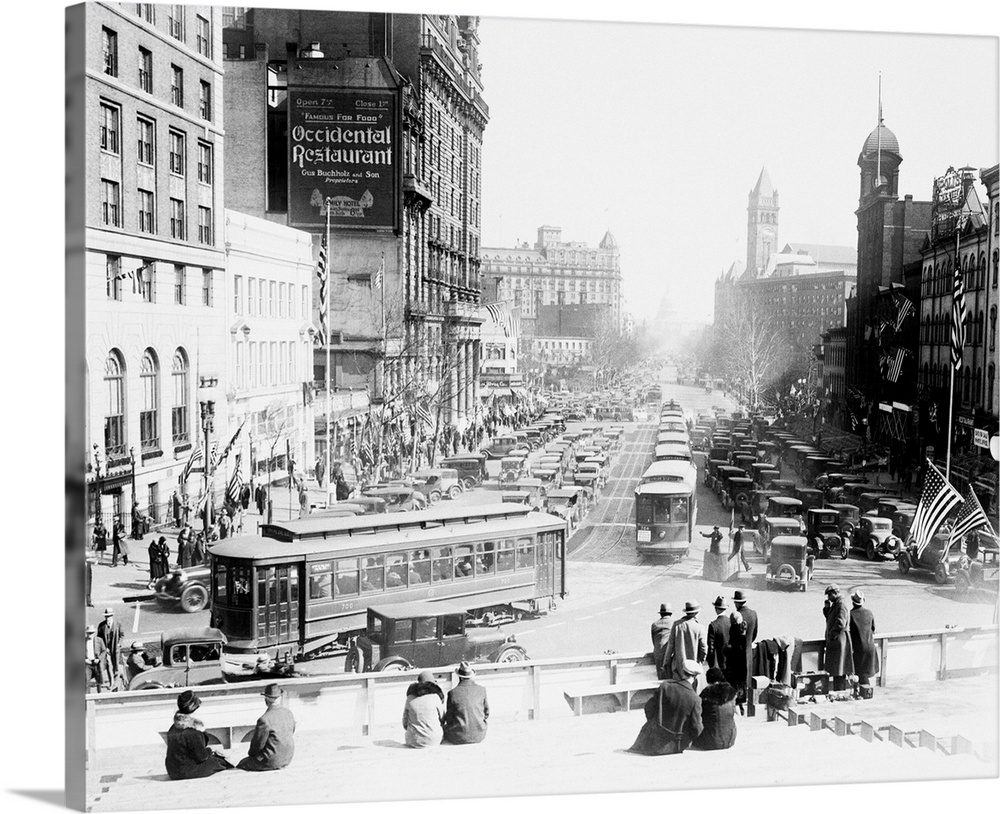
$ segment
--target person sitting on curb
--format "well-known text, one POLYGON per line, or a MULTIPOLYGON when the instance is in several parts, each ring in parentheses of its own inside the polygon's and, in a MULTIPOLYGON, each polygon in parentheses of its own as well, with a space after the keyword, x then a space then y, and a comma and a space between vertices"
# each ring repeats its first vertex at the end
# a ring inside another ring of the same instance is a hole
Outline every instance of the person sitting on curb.
POLYGON ((265 700, 266 710, 257 721, 247 757, 240 761, 236 768, 248 771, 268 771, 281 769, 289 765, 294 754, 294 735, 296 723, 291 711, 282 705, 283 691, 279 684, 271 683, 261 694, 265 700))
POLYGON ((468 663, 463 661, 455 672, 460 682, 450 692, 447 699, 447 705, 443 723, 444 740, 453 744, 469 744, 481 742, 486 736, 489 707, 486 690, 474 681, 475 671, 468 663))
POLYGON ((422 748, 440 745, 443 736, 442 721, 445 709, 443 692, 434 679, 433 673, 429 670, 422 670, 417 681, 408 686, 402 721, 405 732, 406 745, 413 748, 422 748))
POLYGON ((225 758, 209 749, 207 736, 204 731, 204 724, 192 715, 201 705, 201 699, 191 690, 186 690, 178 696, 177 703, 178 709, 174 716, 173 723, 167 733, 167 750, 165 765, 168 776, 173 780, 179 780, 205 777, 233 767, 225 758))
POLYGON ((692 742, 691 748, 706 751, 727 749, 733 746, 736 739, 735 704, 737 689, 728 683, 722 670, 714 666, 706 672, 707 685, 700 695, 702 720, 704 728, 700 735, 692 742))

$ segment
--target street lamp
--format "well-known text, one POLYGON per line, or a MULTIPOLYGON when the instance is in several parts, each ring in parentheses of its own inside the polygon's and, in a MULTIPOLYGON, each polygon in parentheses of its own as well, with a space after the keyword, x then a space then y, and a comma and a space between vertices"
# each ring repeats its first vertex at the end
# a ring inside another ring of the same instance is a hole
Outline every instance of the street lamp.
POLYGON ((203 527, 206 543, 209 537, 209 529, 211 509, 211 496, 209 490, 209 468, 210 464, 209 445, 209 437, 214 425, 214 400, 200 401, 200 415, 204 441, 203 471, 205 504, 203 512, 203 527))
POLYGON ((131 471, 131 495, 132 499, 131 504, 132 538, 137 539, 136 535, 137 529, 137 514, 136 488, 135 465, 135 460, 134 447, 130 447, 129 451, 131 471))
POLYGON ((102 511, 101 468, 101 454, 99 445, 95 442, 93 445, 93 452, 95 468, 96 497, 95 514, 95 521, 99 520, 103 521, 102 511))

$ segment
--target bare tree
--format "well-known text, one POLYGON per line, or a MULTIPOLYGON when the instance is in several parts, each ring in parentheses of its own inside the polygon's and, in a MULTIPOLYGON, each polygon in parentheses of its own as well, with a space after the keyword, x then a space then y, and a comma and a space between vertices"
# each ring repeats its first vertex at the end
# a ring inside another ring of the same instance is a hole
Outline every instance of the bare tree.
POLYGON ((723 356, 722 365, 727 378, 736 386, 749 410, 756 411, 763 407, 766 390, 783 374, 790 363, 788 344, 784 338, 784 333, 765 318, 761 309, 752 297, 745 297, 736 304, 722 328, 719 350, 723 356))

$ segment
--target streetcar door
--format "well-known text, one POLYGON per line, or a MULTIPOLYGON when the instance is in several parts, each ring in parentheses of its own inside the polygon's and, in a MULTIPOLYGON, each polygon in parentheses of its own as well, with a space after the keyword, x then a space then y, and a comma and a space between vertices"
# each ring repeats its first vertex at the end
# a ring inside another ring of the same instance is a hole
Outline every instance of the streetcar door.
POLYGON ((536 589, 535 593, 536 597, 551 596, 553 592, 552 568, 554 559, 552 548, 552 539, 554 535, 546 533, 541 533, 536 540, 535 577, 536 589))
POLYGON ((274 566, 258 566, 257 571, 257 622, 258 640, 261 646, 269 646, 291 642, 297 642, 299 637, 299 577, 297 565, 278 565, 274 566))

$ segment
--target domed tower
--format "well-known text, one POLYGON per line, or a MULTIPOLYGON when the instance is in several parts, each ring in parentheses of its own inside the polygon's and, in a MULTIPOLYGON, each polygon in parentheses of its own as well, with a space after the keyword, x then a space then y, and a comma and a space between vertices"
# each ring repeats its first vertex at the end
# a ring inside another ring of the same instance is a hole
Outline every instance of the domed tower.
POLYGON ((880 115, 879 124, 867 137, 857 162, 861 170, 860 194, 859 199, 862 203, 873 194, 884 195, 894 198, 898 197, 898 185, 899 167, 902 161, 897 138, 884 124, 880 115))
POLYGON ((748 209, 747 260, 746 266, 748 274, 752 277, 760 277, 768 265, 769 257, 777 252, 779 201, 777 191, 773 188, 765 166, 761 171, 755 186, 749 193, 748 209))

